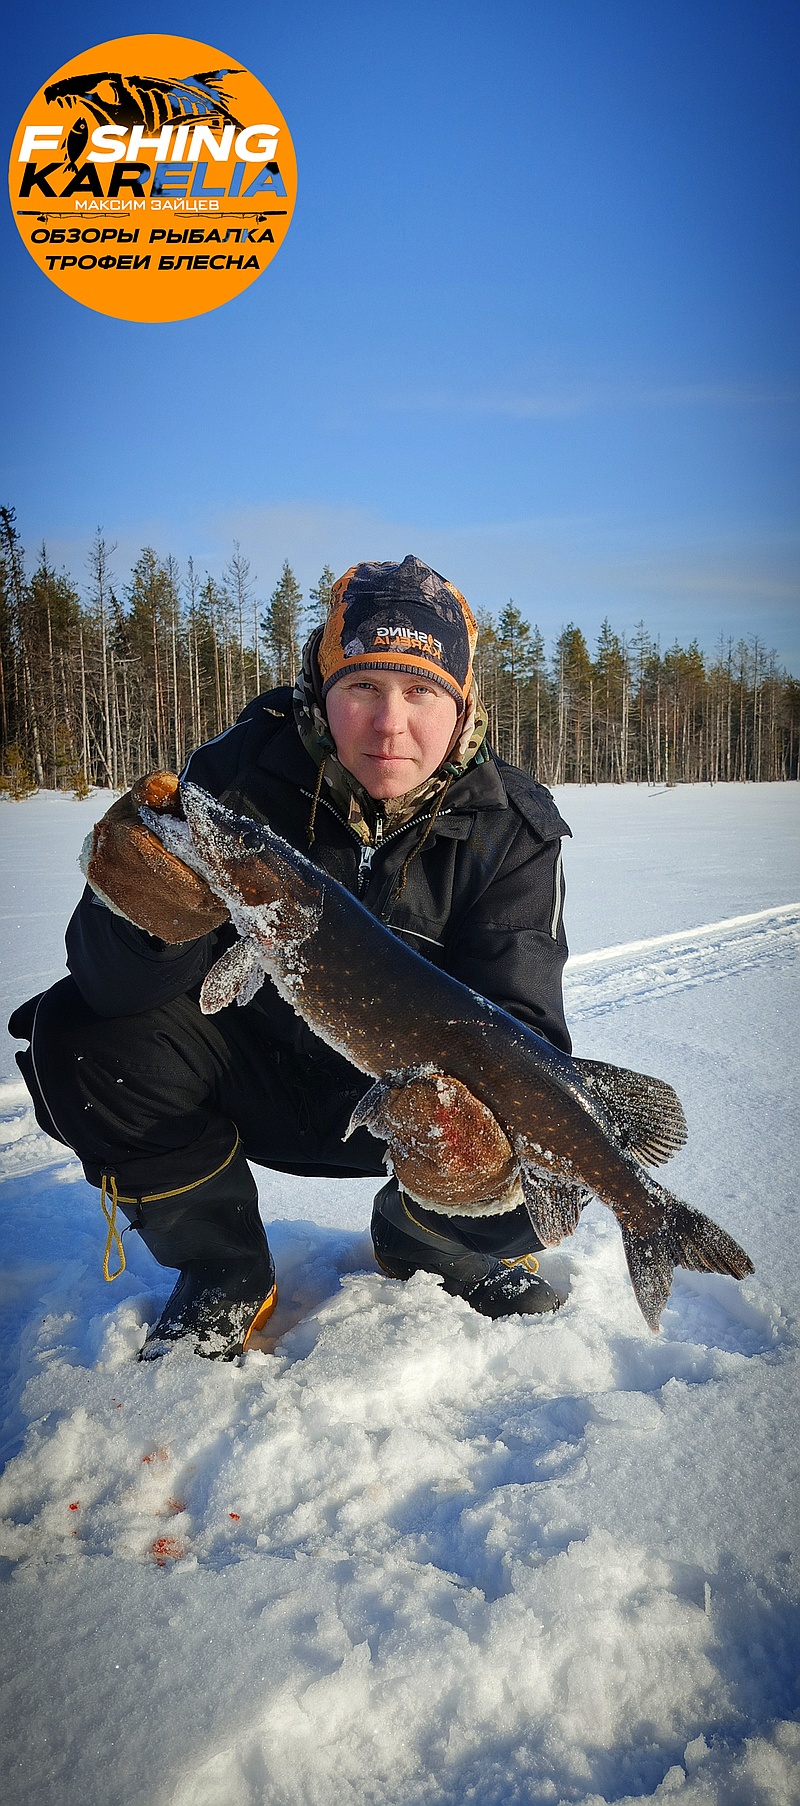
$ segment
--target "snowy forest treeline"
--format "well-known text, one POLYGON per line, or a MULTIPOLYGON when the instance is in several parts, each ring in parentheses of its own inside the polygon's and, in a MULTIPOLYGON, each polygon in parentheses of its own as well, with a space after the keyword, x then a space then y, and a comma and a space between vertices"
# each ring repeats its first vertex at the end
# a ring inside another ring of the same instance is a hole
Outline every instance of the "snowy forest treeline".
MULTIPOLYGON (((32 570, 27 568, 12 508, 0 510, 0 788, 18 798, 38 787, 66 788, 85 795, 90 786, 126 788, 139 773, 158 767, 180 769, 191 747, 229 727, 248 700, 273 684, 294 682, 304 638, 325 615, 334 573, 327 564, 306 600, 287 561, 268 601, 259 600, 249 561, 236 543, 221 580, 145 546, 124 583, 117 580, 113 549, 98 531, 91 549, 82 592, 68 573, 54 569, 43 546, 32 570)), ((696 642, 663 650, 642 621, 628 638, 604 621, 593 655, 580 628, 571 623, 559 635, 549 655, 542 633, 510 602, 496 615, 481 611, 476 673, 496 750, 546 783, 746 781, 797 780, 800 775, 800 686, 757 637, 721 642, 711 657, 696 642)))

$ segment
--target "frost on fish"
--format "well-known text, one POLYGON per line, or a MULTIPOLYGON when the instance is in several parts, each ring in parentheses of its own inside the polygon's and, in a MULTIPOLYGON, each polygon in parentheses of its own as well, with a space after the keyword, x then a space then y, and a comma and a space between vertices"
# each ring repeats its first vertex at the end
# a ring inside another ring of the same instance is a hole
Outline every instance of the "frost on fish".
POLYGON ((270 978, 283 998, 296 1010, 306 968, 301 949, 303 944, 316 930, 322 906, 321 901, 290 906, 280 895, 268 902, 244 902, 225 838, 205 809, 192 803, 195 824, 142 807, 139 813, 147 826, 177 858, 206 880, 213 893, 224 903, 240 940, 222 956, 204 979, 199 1002, 204 1014, 212 1014, 236 1001, 241 1006, 251 1002, 266 975, 270 978))
POLYGON ((557 1177, 544 1166, 527 1164, 521 1167, 521 1181, 523 1196, 534 1229, 544 1247, 555 1246, 566 1236, 573 1233, 577 1227, 582 1210, 592 1195, 591 1190, 578 1180, 557 1177))
POLYGON ((542 1242, 552 1244, 573 1231, 587 1196, 592 1192, 613 1212, 620 1226, 634 1291, 647 1322, 656 1329, 676 1265, 743 1276, 753 1270, 747 1254, 718 1226, 666 1192, 641 1164, 666 1161, 686 1138, 685 1118, 673 1090, 661 1082, 594 1062, 575 1061, 494 1004, 427 963, 398 939, 341 886, 265 825, 237 816, 196 786, 184 783, 180 793, 188 824, 143 811, 148 826, 187 864, 200 873, 226 908, 243 945, 226 954, 204 981, 203 1007, 211 1011, 250 996, 262 971, 312 1032, 377 1082, 353 1119, 385 1139, 396 1174, 413 1195, 447 1214, 487 1214, 511 1210, 523 1199, 542 1242))
POLYGON ((146 805, 139 808, 139 815, 144 824, 175 857, 210 883, 209 867, 197 848, 188 822, 168 813, 154 810, 146 805))
POLYGON ((217 961, 204 980, 200 995, 200 1006, 203 1014, 213 1014, 235 1002, 242 1007, 250 1003, 263 983, 265 972, 250 941, 240 939, 217 961))
POLYGON ((623 1221, 620 1225, 629 1272, 638 1304, 650 1328, 657 1332, 661 1314, 668 1299, 674 1267, 678 1265, 689 1271, 723 1273, 739 1280, 755 1269, 740 1245, 720 1226, 656 1184, 662 1215, 652 1229, 647 1242, 623 1221))

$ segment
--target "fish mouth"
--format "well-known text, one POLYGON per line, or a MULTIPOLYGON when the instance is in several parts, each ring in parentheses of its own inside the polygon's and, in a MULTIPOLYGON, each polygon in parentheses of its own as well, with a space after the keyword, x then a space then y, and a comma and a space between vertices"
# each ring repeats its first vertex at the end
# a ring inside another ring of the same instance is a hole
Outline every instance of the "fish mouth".
MULTIPOLYGON (((197 785, 185 781, 180 788, 181 801, 195 848, 207 869, 209 884, 227 905, 236 924, 236 907, 254 910, 278 904, 296 919, 295 937, 302 929, 301 939, 311 931, 308 923, 317 921, 322 907, 318 893, 321 874, 294 848, 266 824, 236 814, 197 785)), ((248 932, 243 924, 239 932, 248 932)))
POLYGON ((265 851, 270 841, 270 833, 250 818, 238 816, 200 787, 189 782, 180 785, 181 805, 195 841, 206 857, 216 853, 218 858, 223 848, 227 855, 265 851))

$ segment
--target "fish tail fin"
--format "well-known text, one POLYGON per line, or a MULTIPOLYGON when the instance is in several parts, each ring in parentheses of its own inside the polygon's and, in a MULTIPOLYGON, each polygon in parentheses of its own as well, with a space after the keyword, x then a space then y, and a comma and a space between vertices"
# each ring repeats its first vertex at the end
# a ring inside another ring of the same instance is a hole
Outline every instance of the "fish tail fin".
POLYGON ((663 1217, 656 1231, 638 1232, 629 1224, 620 1224, 629 1273, 637 1301, 648 1325, 654 1331, 658 1330, 660 1317, 669 1296, 675 1266, 694 1271, 718 1272, 740 1280, 754 1270, 751 1260, 742 1247, 715 1222, 667 1192, 662 1190, 663 1217))

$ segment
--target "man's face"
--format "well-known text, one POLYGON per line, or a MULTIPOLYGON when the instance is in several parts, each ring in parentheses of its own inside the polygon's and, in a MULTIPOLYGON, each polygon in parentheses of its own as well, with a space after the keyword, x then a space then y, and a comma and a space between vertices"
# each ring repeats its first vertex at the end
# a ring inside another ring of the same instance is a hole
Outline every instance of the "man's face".
POLYGON ((454 734, 458 713, 454 699, 439 687, 413 672, 368 671, 342 677, 328 693, 325 704, 330 728, 340 761, 376 801, 394 799, 417 787, 435 772, 447 754, 454 734))

